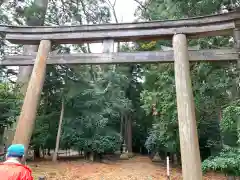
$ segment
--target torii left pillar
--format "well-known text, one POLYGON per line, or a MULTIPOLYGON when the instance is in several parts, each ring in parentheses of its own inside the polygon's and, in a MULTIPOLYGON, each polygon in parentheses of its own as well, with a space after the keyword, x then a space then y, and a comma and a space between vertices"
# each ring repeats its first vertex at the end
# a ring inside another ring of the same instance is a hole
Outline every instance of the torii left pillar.
POLYGON ((27 152, 29 144, 32 134, 35 122, 36 115, 40 97, 41 96, 42 88, 44 83, 46 70, 46 63, 48 55, 51 49, 51 41, 49 40, 41 40, 38 50, 36 59, 34 65, 30 80, 28 86, 25 96, 20 115, 16 129, 14 139, 12 143, 15 144, 22 144, 24 145, 26 150, 25 153, 27 152))

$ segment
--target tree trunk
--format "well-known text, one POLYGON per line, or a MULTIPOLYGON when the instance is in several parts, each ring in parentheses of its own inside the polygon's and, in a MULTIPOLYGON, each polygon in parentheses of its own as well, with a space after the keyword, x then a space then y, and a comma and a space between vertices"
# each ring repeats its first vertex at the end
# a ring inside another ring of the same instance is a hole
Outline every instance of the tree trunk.
POLYGON ((235 180, 237 179, 233 176, 227 176, 227 180, 235 180))
MULTIPOLYGON (((18 87, 20 87, 20 93, 24 96, 26 92, 28 86, 28 82, 30 78, 30 76, 32 72, 33 66, 20 66, 19 69, 18 80, 17 78, 18 87)), ((29 20, 31 18, 26 18, 28 19, 26 23, 29 26, 35 26, 33 25, 41 26, 44 24, 45 16, 48 4, 48 0, 34 0, 34 5, 38 7, 39 7, 39 11, 40 19, 38 19, 37 23, 33 24, 33 22, 29 20)), ((6 128, 7 143, 6 141, 8 147, 11 143, 12 143, 18 120, 18 116, 17 118, 17 122, 13 123, 12 128, 8 130, 6 128)), ((38 50, 38 46, 36 45, 24 45, 23 48, 23 54, 26 55, 30 55, 38 50)))
POLYGON ((222 111, 220 107, 219 110, 218 117, 219 115, 218 127, 220 135, 220 147, 215 148, 211 148, 210 150, 211 154, 211 156, 215 156, 216 154, 217 153, 218 153, 220 149, 222 149, 224 144, 224 140, 222 132, 220 129, 220 124, 222 120, 222 111))
POLYGON ((90 151, 89 160, 93 162, 95 159, 95 152, 92 151, 91 153, 90 151))
POLYGON ((124 118, 123 114, 121 114, 121 118, 120 127, 120 134, 122 139, 120 147, 120 153, 122 153, 122 147, 124 140, 124 136, 123 132, 124 128, 124 118))
MULTIPOLYGON (((34 0, 34 6, 38 8, 37 10, 36 8, 36 14, 40 15, 39 18, 36 19, 36 21, 30 20, 35 18, 33 14, 29 17, 27 17, 27 22, 25 23, 29 26, 40 26, 44 25, 46 11, 47 9, 49 0, 34 0)), ((27 88, 28 82, 30 78, 30 76, 32 72, 33 66, 20 66, 19 69, 18 79, 17 81, 21 88, 20 87, 20 92, 24 95, 25 95, 27 88)), ((24 45, 23 48, 23 54, 26 55, 30 55, 38 50, 38 45, 24 45)))
POLYGON ((128 127, 127 121, 127 117, 128 116, 124 115, 124 142, 127 148, 128 141, 128 137, 127 139, 128 133, 128 131, 127 133, 128 129, 127 127, 128 127))
POLYGON ((64 113, 64 98, 62 101, 61 112, 60 116, 58 129, 56 141, 55 152, 54 152, 52 161, 56 162, 57 161, 57 157, 59 148, 59 144, 61 135, 61 130, 62 124, 64 113))
POLYGON ((0 127, 0 144, 3 144, 4 136, 4 127, 0 127))
POLYGON ((4 2, 4 0, 0 0, 0 7, 4 2))
POLYGON ((121 114, 121 118, 120 127, 120 134, 123 139, 124 136, 123 132, 124 126, 124 118, 123 114, 121 114))
POLYGON ((173 155, 173 165, 176 166, 178 165, 178 157, 176 153, 174 154, 173 155))
POLYGON ((128 153, 132 153, 132 120, 130 116, 128 116, 127 121, 127 145, 128 153))
POLYGON ((51 156, 51 150, 52 149, 48 148, 47 155, 50 156, 51 156))
POLYGON ((40 149, 41 148, 38 147, 34 148, 34 158, 40 158, 40 149))
POLYGON ((43 146, 42 151, 42 155, 44 159, 45 157, 45 148, 43 146))

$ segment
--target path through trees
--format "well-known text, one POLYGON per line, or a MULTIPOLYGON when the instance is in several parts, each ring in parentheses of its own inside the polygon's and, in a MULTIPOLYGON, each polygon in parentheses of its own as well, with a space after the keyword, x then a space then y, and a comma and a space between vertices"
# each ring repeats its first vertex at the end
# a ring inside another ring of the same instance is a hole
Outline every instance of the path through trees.
MULTIPOLYGON (((119 180, 166 180, 166 167, 160 164, 156 164, 152 163, 148 157, 144 156, 137 156, 127 161, 110 161, 103 163, 92 163, 81 161, 61 162, 57 164, 53 164, 52 162, 46 162, 38 163, 36 168, 36 163, 31 164, 35 178, 39 177, 41 175, 45 174, 48 180, 60 180, 58 179, 70 180, 74 179, 75 180, 119 180)), ((172 177, 171 175, 171 180, 178 180, 182 179, 180 169, 171 169, 172 177)), ((218 175, 207 174, 204 178, 204 180, 225 180, 225 177, 218 175)))

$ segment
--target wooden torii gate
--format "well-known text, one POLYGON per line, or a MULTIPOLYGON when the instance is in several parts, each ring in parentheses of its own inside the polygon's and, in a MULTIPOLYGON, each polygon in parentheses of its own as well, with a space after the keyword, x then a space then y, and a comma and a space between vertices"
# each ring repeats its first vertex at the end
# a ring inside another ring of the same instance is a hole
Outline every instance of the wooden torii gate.
POLYGON ((23 143, 27 148, 32 134, 31 128, 26 128, 34 125, 37 108, 45 77, 46 65, 49 64, 104 64, 127 63, 157 63, 174 62, 177 100, 178 117, 183 175, 183 180, 201 180, 202 176, 200 156, 193 96, 190 74, 189 61, 239 61, 240 37, 239 29, 240 15, 240 10, 227 13, 188 19, 165 21, 158 21, 133 23, 74 26, 40 27, 18 26, 0 26, 0 32, 5 34, 5 39, 16 44, 38 44, 40 43, 37 54, 16 56, 6 56, 1 62, 2 65, 34 65, 33 71, 28 86, 21 112, 17 126, 13 143, 23 143), (173 51, 168 51, 121 53, 111 53, 111 48, 114 42, 144 40, 153 40, 165 39, 172 40, 173 46, 173 51), (188 51, 187 38, 196 38, 210 36, 219 36, 222 35, 233 35, 235 40, 235 48, 231 49, 199 50, 200 51, 192 50, 188 51), (74 44, 85 43, 102 42, 109 45, 102 54, 68 54, 54 55, 50 53, 52 43, 63 44, 69 43, 74 44))

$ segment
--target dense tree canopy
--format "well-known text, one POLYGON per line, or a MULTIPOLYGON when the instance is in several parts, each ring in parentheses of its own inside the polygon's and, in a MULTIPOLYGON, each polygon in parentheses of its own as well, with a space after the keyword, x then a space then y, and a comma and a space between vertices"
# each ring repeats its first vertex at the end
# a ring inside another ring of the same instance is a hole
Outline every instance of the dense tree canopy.
MULTIPOLYGON (((154 153, 158 152, 164 156, 167 152, 176 155, 180 161, 180 148, 176 100, 175 81, 173 64, 125 65, 53 65, 47 67, 47 72, 39 107, 34 131, 31 142, 35 150, 42 149, 54 149, 61 109, 62 102, 64 102, 64 111, 60 147, 66 149, 82 150, 86 152, 107 153, 119 150, 122 143, 126 143, 128 151, 141 152, 149 151, 154 153)), ((201 155, 204 170, 215 170, 222 171, 227 174, 238 175, 239 165, 240 122, 239 86, 240 78, 239 67, 234 63, 191 63, 191 72, 201 155)), ((74 25, 108 23, 113 19, 118 21, 114 15, 114 3, 110 5, 108 0, 75 0, 71 1, 63 0, 43 1, 48 4, 45 17, 42 9, 36 5, 38 1, 25 0, 21 5, 18 1, 10 0, 0 4, 0 23, 12 25, 37 24, 54 25, 74 25)), ((229 10, 240 5, 239 0, 226 1, 200 0, 148 0, 143 3, 139 2, 139 6, 136 11, 136 18, 140 20, 154 20, 175 19, 213 14, 229 10)), ((21 104, 22 96, 15 94, 18 90, 14 80, 7 75, 15 73, 7 68, 2 68, 0 74, 3 79, 0 83, 0 107, 1 111, 0 122, 0 128, 10 125, 17 117, 21 104)), ((213 37, 209 38, 202 38, 189 41, 189 46, 197 46, 201 49, 208 49, 224 47, 233 47, 232 37, 213 37)), ((145 51, 160 50, 165 46, 171 46, 171 41, 137 41, 132 48, 126 44, 119 44, 118 51, 145 51)), ((91 44, 69 45, 54 45, 52 49, 56 54, 79 52, 84 53, 91 52, 91 44)), ((7 41, 1 40, 0 52, 4 55, 7 41)), ((20 45, 17 50, 23 50, 20 45)))

